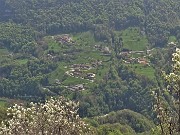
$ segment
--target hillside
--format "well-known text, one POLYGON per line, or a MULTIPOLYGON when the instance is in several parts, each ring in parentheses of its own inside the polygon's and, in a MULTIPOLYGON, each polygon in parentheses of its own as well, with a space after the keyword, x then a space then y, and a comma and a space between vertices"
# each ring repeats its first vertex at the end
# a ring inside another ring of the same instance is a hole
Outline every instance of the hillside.
POLYGON ((73 32, 83 31, 91 29, 98 29, 102 24, 108 29, 112 29, 119 30, 124 29, 130 26, 132 27, 137 26, 141 28, 148 36, 149 41, 153 44, 160 46, 167 42, 168 36, 172 34, 174 35, 178 34, 179 24, 179 8, 180 4, 178 0, 167 0, 163 1, 145 0, 112 0, 110 1, 106 0, 102 1, 96 0, 91 1, 85 0, 70 0, 66 1, 62 0, 33 0, 35 1, 27 0, 23 1, 19 0, 2 0, 1 9, 2 9, 1 14, 4 14, 0 17, 4 20, 11 19, 18 23, 29 24, 34 27, 43 32, 52 34, 56 33, 73 32))
MULTIPOLYGON (((175 46, 179 46, 180 10, 179 11, 180 2, 176 0, 90 0, 10 0, 0 0, 0 97, 5 97, 11 99, 19 99, 27 101, 42 102, 50 96, 57 96, 62 95, 73 100, 80 102, 79 113, 81 117, 95 118, 107 114, 111 115, 113 110, 121 121, 112 122, 107 122, 109 118, 105 117, 99 124, 97 132, 100 132, 106 128, 113 129, 120 133, 123 127, 127 127, 127 134, 140 133, 151 130, 157 122, 153 109, 153 100, 152 91, 159 89, 163 89, 166 85, 161 76, 161 70, 170 71, 171 59, 171 55, 174 50, 175 46), (132 121, 127 120, 132 117, 132 121), (139 117, 143 119, 137 119, 139 117)), ((169 96, 166 92, 163 99, 169 104, 169 96)), ((92 123, 94 119, 89 119, 92 123)), ((7 102, 3 100, 2 104, 7 102)), ((4 110, 1 114, 4 115, 4 110)))

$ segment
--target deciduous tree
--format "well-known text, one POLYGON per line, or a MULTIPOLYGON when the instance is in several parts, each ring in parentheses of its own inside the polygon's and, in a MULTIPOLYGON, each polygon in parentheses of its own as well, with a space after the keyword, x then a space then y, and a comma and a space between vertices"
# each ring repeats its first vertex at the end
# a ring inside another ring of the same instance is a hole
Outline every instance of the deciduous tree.
POLYGON ((26 108, 20 105, 15 104, 14 106, 8 109, 8 114, 10 118, 6 122, 2 122, 2 126, 0 128, 0 134, 3 135, 85 135, 92 134, 94 133, 90 133, 90 129, 87 124, 86 125, 81 119, 77 113, 78 109, 78 103, 73 102, 66 99, 62 97, 60 97, 57 99, 51 98, 44 103, 46 104, 38 103, 40 104, 34 103, 30 103, 30 107, 26 108))

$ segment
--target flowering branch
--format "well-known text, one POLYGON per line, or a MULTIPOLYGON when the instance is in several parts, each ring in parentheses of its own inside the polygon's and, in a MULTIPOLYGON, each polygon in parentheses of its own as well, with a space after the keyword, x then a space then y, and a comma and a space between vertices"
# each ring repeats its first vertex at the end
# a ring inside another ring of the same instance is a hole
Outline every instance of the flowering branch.
POLYGON ((90 134, 90 129, 87 124, 85 124, 77 114, 79 104, 68 100, 62 97, 60 97, 57 99, 52 98, 46 101, 45 104, 41 104, 31 103, 29 108, 24 108, 23 106, 19 106, 15 104, 14 106, 8 109, 8 114, 11 118, 7 121, 6 122, 2 122, 2 126, 0 128, 0 134, 3 135, 82 135, 86 134, 86 135, 90 134))

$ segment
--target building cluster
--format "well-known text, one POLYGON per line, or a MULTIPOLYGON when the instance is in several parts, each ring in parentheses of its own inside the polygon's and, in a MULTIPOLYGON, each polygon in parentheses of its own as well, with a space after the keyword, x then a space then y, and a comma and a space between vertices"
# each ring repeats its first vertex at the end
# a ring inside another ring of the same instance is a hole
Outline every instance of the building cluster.
POLYGON ((78 69, 72 69, 68 71, 67 70, 66 74, 73 77, 78 78, 92 80, 94 80, 96 75, 93 73, 86 73, 78 69))
POLYGON ((140 57, 134 58, 136 57, 132 57, 132 54, 144 55, 146 53, 150 54, 151 50, 147 50, 147 52, 143 51, 133 51, 125 52, 121 52, 119 55, 123 60, 126 64, 140 64, 150 66, 149 61, 150 60, 146 59, 146 56, 140 57))
POLYGON ((71 37, 69 36, 71 35, 65 34, 63 35, 59 35, 55 37, 55 39, 58 43, 65 44, 74 44, 75 43, 71 37))
POLYGON ((72 64, 74 65, 70 66, 70 70, 66 71, 66 74, 73 77, 78 78, 84 79, 92 81, 94 81, 96 74, 88 71, 90 70, 90 69, 98 67, 98 66, 102 65, 102 61, 97 61, 99 60, 95 61, 90 64, 72 64))

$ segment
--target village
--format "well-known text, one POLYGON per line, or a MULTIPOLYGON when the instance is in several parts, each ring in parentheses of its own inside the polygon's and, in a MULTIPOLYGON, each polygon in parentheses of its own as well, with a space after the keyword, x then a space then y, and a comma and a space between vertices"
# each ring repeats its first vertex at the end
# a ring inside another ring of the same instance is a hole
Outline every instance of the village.
MULTIPOLYGON (((145 66, 150 66, 150 60, 149 62, 148 57, 152 55, 152 53, 154 50, 154 48, 150 49, 148 49, 144 51, 123 51, 119 53, 119 57, 122 58, 124 63, 129 64, 141 64, 145 66), (133 56, 136 55, 136 57, 133 56)), ((177 44, 174 42, 170 42, 166 45, 171 48, 176 48, 177 44)))
MULTIPOLYGON (((65 73, 65 75, 75 78, 80 79, 86 80, 90 83, 94 82, 96 78, 96 74, 94 71, 94 69, 98 68, 98 67, 103 65, 103 61, 94 59, 94 60, 88 63, 84 63, 74 64, 67 66, 63 67, 68 70, 65 73)), ((140 64, 144 66, 151 66, 150 63, 149 58, 147 57, 151 56, 154 49, 154 48, 141 51, 143 50, 138 51, 134 51, 126 49, 123 50, 116 56, 120 59, 126 64, 140 64)), ((62 44, 69 46, 71 46, 75 44, 76 43, 70 35, 66 34, 62 34, 64 35, 60 35, 53 37, 52 36, 57 43, 62 44)), ((95 50, 100 52, 102 56, 111 56, 112 52, 111 48, 106 45, 107 46, 103 45, 96 44, 92 46, 95 50)), ((78 84, 69 86, 63 86, 69 90, 74 91, 81 91, 85 90, 85 88, 86 84, 84 84, 83 82, 78 84)), ((52 59, 52 60, 56 58, 56 57, 51 54, 48 54, 48 57, 52 59)), ((167 45, 172 46, 173 46, 177 45, 173 42, 171 42, 167 45)), ((56 80, 56 84, 61 84, 61 83, 57 78, 56 80)))
POLYGON ((97 67, 102 65, 102 61, 94 61, 96 62, 92 62, 89 64, 74 64, 70 66, 70 70, 66 71, 65 74, 66 74, 73 77, 78 78, 85 79, 89 81, 94 82, 94 81, 96 74, 92 72, 89 71, 92 69, 97 68, 97 67))
MULTIPOLYGON (((94 65, 92 62, 92 65, 86 64, 74 64, 70 66, 70 70, 66 71, 65 74, 72 77, 77 78, 88 80, 90 82, 94 82, 96 74, 91 72, 88 72, 88 71, 98 65, 94 65)), ((69 86, 63 86, 69 90, 74 91, 81 91, 85 90, 85 86, 84 88, 85 84, 84 83, 80 83, 82 84, 78 84, 69 86)), ((59 84, 60 84, 59 80, 57 80, 56 83, 59 84)), ((66 66, 65 68, 67 68, 66 66)))

